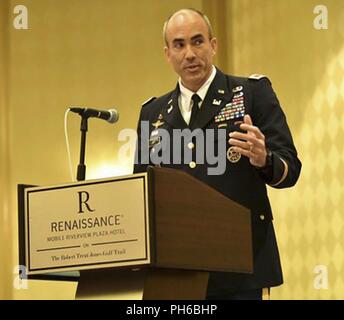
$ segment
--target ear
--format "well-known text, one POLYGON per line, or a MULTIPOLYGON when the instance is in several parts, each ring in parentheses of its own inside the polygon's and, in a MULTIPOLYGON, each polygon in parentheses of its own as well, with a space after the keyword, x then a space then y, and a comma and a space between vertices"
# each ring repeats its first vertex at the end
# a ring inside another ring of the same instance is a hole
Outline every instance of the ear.
POLYGON ((213 54, 214 55, 216 54, 217 50, 217 40, 215 37, 211 39, 210 42, 212 48, 213 54))
POLYGON ((167 61, 170 62, 170 54, 169 49, 166 45, 164 48, 164 53, 167 61))

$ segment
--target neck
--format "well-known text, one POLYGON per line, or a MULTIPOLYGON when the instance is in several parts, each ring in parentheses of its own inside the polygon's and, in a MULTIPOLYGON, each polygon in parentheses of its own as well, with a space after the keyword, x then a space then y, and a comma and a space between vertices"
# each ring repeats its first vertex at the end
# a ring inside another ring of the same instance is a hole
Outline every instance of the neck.
POLYGON ((182 81, 183 86, 191 91, 195 93, 200 89, 205 82, 201 83, 202 84, 197 84, 193 83, 189 84, 185 83, 182 81))
POLYGON ((184 87, 185 87, 191 91, 195 93, 200 89, 209 78, 212 72, 213 68, 214 67, 211 67, 208 72, 206 76, 202 81, 198 83, 193 82, 185 83, 182 78, 181 81, 184 87))

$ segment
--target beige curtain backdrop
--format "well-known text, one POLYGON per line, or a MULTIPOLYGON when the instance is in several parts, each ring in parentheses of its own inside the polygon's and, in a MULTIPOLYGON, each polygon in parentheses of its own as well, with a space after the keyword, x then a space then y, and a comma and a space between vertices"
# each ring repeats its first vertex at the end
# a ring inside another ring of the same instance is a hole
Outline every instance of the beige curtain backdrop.
MULTIPOLYGON (((254 73, 262 73, 268 75, 284 109, 303 163, 303 171, 298 186, 289 190, 268 190, 271 197, 285 278, 285 285, 272 290, 272 299, 344 299, 343 196, 343 171, 344 151, 342 139, 344 127, 343 105, 344 95, 344 32, 342 26, 344 11, 342 0, 324 0, 320 2, 328 9, 328 30, 316 30, 313 25, 315 17, 314 8, 320 3, 312 0, 201 0, 195 1, 127 0, 0 0, 0 7, 0 247, 0 299, 73 299, 76 284, 61 282, 30 281, 26 289, 16 287, 14 269, 18 263, 16 184, 23 183, 42 185, 57 184, 71 181, 64 139, 64 112, 70 105, 83 105, 98 108, 116 107, 120 113, 120 121, 115 125, 90 119, 86 154, 87 178, 92 178, 131 173, 132 161, 124 161, 117 156, 121 143, 118 139, 119 132, 126 128, 135 129, 141 103, 151 96, 159 96, 174 87, 177 78, 163 57, 162 26, 166 18, 178 8, 193 7, 204 11, 212 21, 219 45, 216 63, 223 71, 244 76, 254 73), (16 30, 12 24, 16 15, 13 11, 18 4, 28 8, 29 30, 16 30)), ((74 172, 78 162, 79 148, 79 117, 70 114, 68 124, 74 172)))
POLYGON ((7 1, 2 1, 0 4, 0 299, 4 297, 9 298, 12 296, 11 285, 12 251, 14 238, 11 227, 12 225, 12 211, 10 207, 9 194, 10 161, 9 160, 9 136, 8 117, 9 113, 8 96, 8 63, 9 59, 8 52, 9 37, 8 26, 8 5, 7 1))
POLYGON ((343 227, 344 219, 343 211, 344 203, 343 190, 344 170, 344 143, 342 138, 344 131, 344 27, 344 3, 339 0, 316 1, 312 0, 237 0, 232 2, 231 24, 233 48, 233 73, 244 75, 254 72, 268 75, 286 113, 303 165, 301 177, 296 187, 289 190, 269 190, 274 211, 276 229, 284 272, 285 284, 272 292, 272 299, 344 299, 344 231, 343 227), (321 3, 328 11, 328 29, 318 30, 314 27, 314 21, 320 15, 313 10, 321 3))

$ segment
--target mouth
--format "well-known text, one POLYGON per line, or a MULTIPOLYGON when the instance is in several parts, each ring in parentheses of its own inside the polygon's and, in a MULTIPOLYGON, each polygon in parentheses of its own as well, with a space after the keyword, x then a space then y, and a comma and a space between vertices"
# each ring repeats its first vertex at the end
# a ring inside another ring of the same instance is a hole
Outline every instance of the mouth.
POLYGON ((190 64, 192 65, 188 65, 185 67, 183 68, 187 71, 192 72, 198 71, 200 67, 200 65, 196 64, 190 64))

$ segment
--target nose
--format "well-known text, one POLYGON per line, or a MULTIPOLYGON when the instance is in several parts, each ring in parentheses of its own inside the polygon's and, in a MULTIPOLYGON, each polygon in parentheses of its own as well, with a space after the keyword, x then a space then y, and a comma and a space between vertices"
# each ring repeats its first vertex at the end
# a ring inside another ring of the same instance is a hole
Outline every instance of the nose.
POLYGON ((191 60, 193 60, 196 56, 194 51, 193 50, 192 46, 189 43, 186 47, 185 58, 190 61, 191 60))

